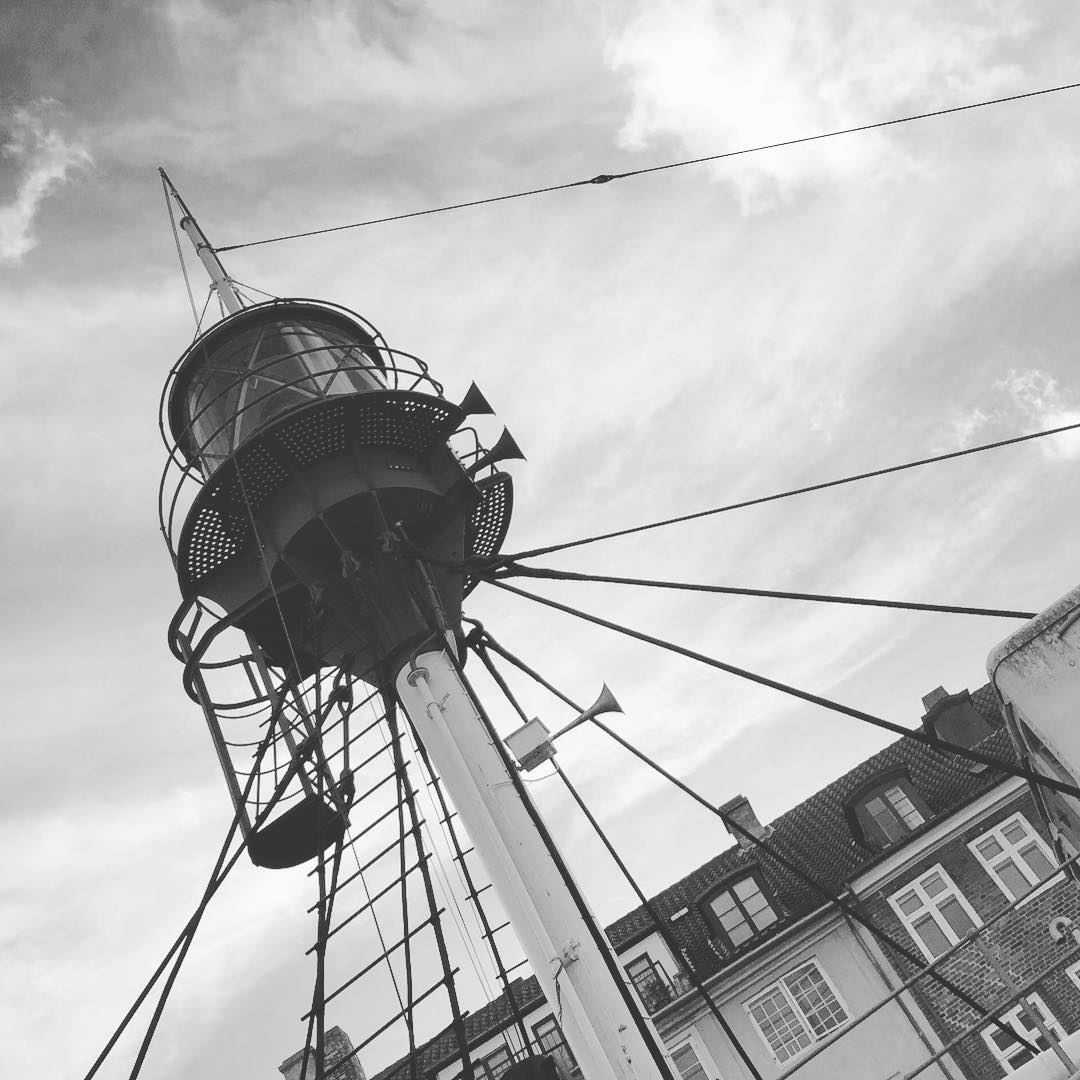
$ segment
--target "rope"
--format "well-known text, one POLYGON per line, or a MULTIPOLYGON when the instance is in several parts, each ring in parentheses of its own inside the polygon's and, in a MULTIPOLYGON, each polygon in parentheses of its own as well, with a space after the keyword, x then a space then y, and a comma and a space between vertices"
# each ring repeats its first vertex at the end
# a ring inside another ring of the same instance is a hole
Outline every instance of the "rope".
POLYGON ((589 178, 507 194, 486 197, 422 210, 402 213, 341 225, 276 236, 260 240, 226 245, 216 249, 217 253, 337 232, 523 198, 590 185, 602 185, 614 181, 786 147, 922 120, 1055 93, 1080 87, 1080 83, 1072 83, 916 114, 764 144, 614 174, 602 173, 589 178))
MULTIPOLYGON (((801 881, 853 919, 919 969, 926 967, 921 958, 881 929, 855 906, 836 894, 813 875, 782 853, 771 843, 747 829, 597 718, 593 715, 590 720, 597 727, 664 778, 722 820, 729 831, 750 842, 796 876, 801 881)), ((510 653, 481 630, 482 641, 566 703, 580 713, 580 707, 517 657, 510 653)), ((975 999, 941 973, 931 968, 925 972, 958 998, 981 1014, 989 1017, 990 1013, 975 999)), ((991 1023, 1033 1051, 1033 1045, 1002 1021, 992 1017, 991 1023)))
MULTIPOLYGON (((177 951, 182 949, 185 955, 210 901, 232 870, 247 847, 247 837, 241 839, 240 846, 225 865, 225 858, 241 820, 242 810, 250 793, 253 780, 249 777, 226 837, 198 906, 107 1042, 105 1046, 86 1074, 83 1080, 92 1080, 177 951)), ((184 957, 180 956, 163 990, 140 1049, 140 1058, 132 1075, 136 1075, 154 1032, 184 957)), ((279 787, 263 812, 262 821, 268 815, 283 788, 279 787)), ((265 740, 256 756, 255 766, 257 770, 261 756, 265 754, 268 744, 265 740)), ((257 818, 253 829, 262 822, 257 818)))
POLYGON ((581 573, 552 569, 529 567, 512 564, 497 572, 497 580, 518 576, 566 581, 580 581, 632 585, 655 588, 735 595, 786 599, 920 611, 1025 619, 1033 619, 1037 613, 1002 609, 990 609, 842 596, 744 588, 715 585, 581 573))
MULTIPOLYGON (((843 911, 854 921, 865 927, 873 935, 918 969, 925 969, 924 960, 879 927, 853 904, 843 899, 793 860, 779 851, 775 845, 748 829, 673 775, 598 719, 591 717, 593 723, 635 756, 721 819, 727 828, 739 838, 751 842, 762 852, 772 858, 833 905, 843 911)), ((998 1029, 1034 1053, 1039 1053, 1031 1042, 1004 1021, 996 1017, 976 999, 939 971, 931 969, 926 973, 964 1003, 989 1020, 998 1029)))
POLYGON ((198 334, 201 323, 201 317, 197 309, 189 277, 184 260, 170 194, 164 175, 161 176, 162 185, 176 250, 196 328, 196 335, 198 334))
POLYGON ((658 647, 796 698, 872 725, 943 751, 989 766, 1007 774, 1023 778, 1034 784, 1080 798, 1080 787, 1035 772, 1023 766, 1002 760, 973 748, 967 748, 941 739, 924 731, 908 729, 901 725, 787 684, 747 670, 665 640, 528 592, 489 577, 495 586, 594 624, 608 628, 632 638, 658 647))
MULTIPOLYGON (((594 815, 557 761, 553 759, 554 772, 560 777, 569 794, 582 812, 641 904, 648 912, 653 922, 653 929, 662 939, 674 958, 679 955, 679 945, 656 908, 648 898, 594 815)), ((742 1061, 753 1080, 762 1080, 761 1074, 730 1026, 692 965, 687 961, 686 967, 690 980, 742 1061)), ((479 642, 472 639, 469 643, 507 699, 522 718, 527 720, 526 714, 501 673, 488 654, 487 644, 495 645, 494 639, 486 634, 479 642)))
POLYGON ((548 554, 605 540, 629 535, 791 497, 902 471, 1066 432, 1080 429, 1078 422, 946 453, 802 487, 653 522, 525 551, 506 556, 495 561, 502 563, 548 554))

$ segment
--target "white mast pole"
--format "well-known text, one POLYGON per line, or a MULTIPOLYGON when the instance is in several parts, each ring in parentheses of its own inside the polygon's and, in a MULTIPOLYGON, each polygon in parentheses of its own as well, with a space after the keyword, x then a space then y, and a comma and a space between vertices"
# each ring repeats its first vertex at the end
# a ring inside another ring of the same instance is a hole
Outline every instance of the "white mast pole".
POLYGON ((159 168, 159 172, 171 196, 176 202, 183 213, 179 225, 191 241, 199 258, 207 272, 215 289, 227 311, 231 314, 242 310, 244 306, 215 250, 211 245, 184 201, 163 168, 159 168))
POLYGON ((602 931, 538 827, 528 797, 511 776, 504 753, 497 747, 469 690, 446 650, 426 651, 400 669, 395 680, 399 699, 428 751, 497 892, 550 1005, 560 1016, 562 1029, 586 1080, 668 1080, 676 1074, 653 1026, 637 1006, 602 931))

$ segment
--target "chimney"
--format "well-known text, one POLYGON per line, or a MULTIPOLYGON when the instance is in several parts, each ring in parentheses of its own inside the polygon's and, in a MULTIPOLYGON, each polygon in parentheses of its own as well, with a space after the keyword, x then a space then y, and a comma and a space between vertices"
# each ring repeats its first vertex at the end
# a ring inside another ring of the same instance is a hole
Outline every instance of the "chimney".
POLYGON ((922 700, 926 714, 931 713, 935 705, 940 701, 949 696, 943 687, 941 685, 923 697, 922 700))
MULTIPOLYGON (((748 799, 743 795, 738 795, 718 808, 721 814, 732 819, 734 823, 757 839, 768 839, 773 833, 772 826, 762 826, 748 799)), ((724 821, 729 833, 736 838, 740 847, 745 850, 753 850, 756 846, 750 838, 733 829, 730 823, 724 821)))
MULTIPOLYGON (((964 748, 971 748, 992 734, 1000 726, 980 713, 973 702, 970 692, 966 689, 954 694, 948 693, 940 687, 922 698, 926 712, 922 719, 922 727, 929 734, 948 742, 964 748)), ((985 767, 978 769, 969 766, 970 771, 985 771, 985 767)))

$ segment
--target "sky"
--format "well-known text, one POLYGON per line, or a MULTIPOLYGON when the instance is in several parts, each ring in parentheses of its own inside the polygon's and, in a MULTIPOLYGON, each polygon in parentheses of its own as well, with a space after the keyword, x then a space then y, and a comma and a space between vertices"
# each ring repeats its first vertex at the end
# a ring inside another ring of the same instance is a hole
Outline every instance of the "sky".
MULTIPOLYGON (((165 632, 179 598, 155 516, 163 451, 156 428, 159 388, 195 330, 155 168, 165 165, 214 244, 224 245, 614 173, 1075 81, 1080 12, 1052 2, 920 2, 675 0, 235 3, 98 1, 9 5, 0 12, 0 453, 8 510, 1 530, 5 754, 0 799, 0 1030, 10 1071, 39 1067, 45 1047, 56 1075, 81 1076, 196 903, 232 813, 200 715, 184 694, 165 632)), ((398 347, 425 358, 455 401, 475 379, 498 411, 483 433, 508 425, 529 459, 513 464, 516 509, 506 550, 529 549, 1080 420, 1075 344, 1080 326, 1079 90, 906 125, 489 206, 231 252, 224 259, 234 278, 275 295, 320 297, 361 311, 398 347)), ((549 556, 543 564, 579 571, 1039 611, 1076 584, 1074 480, 1080 437, 1059 436, 549 556)), ((780 814, 889 741, 885 733, 484 587, 470 596, 466 612, 575 698, 588 703, 606 680, 624 706, 619 731, 717 802, 745 793, 763 821, 780 814)), ((1013 621, 543 582, 535 591, 913 727, 925 693, 982 686, 986 654, 1016 626, 1013 621)), ((143 1075, 177 1080, 197 1075, 269 1076, 299 1044, 311 979, 307 877, 240 866, 215 902, 188 959, 143 1075)), ((584 727, 560 743, 559 758, 647 890, 657 891, 729 844, 719 824, 584 727)), ((531 788, 601 920, 629 910, 633 898, 555 781, 531 788)), ((541 691, 515 681, 526 708, 554 728, 572 714, 541 691)), ((124 1041, 100 1076, 127 1077, 134 1047, 124 1041)), ((500 731, 515 727, 514 714, 479 680, 500 731)), ((363 1000, 330 1018, 362 1038, 363 1000)), ((199 305, 208 286, 190 252, 184 255, 199 305)))

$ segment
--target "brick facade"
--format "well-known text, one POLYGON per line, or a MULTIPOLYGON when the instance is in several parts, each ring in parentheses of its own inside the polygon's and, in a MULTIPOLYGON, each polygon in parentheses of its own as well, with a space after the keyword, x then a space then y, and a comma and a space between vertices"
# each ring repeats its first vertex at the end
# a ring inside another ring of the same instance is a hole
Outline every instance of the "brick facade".
MULTIPOLYGON (((913 939, 887 900, 939 864, 982 921, 987 921, 1010 901, 967 845, 974 839, 1019 812, 1049 845, 1050 838, 1029 793, 1023 789, 1014 800, 953 835, 945 844, 912 863, 875 895, 865 899, 861 908, 880 926, 908 945, 913 939)), ((1060 879, 1026 900, 979 935, 993 950, 1017 986, 1025 985, 1065 955, 1066 948, 1053 942, 1047 929, 1051 919, 1064 914, 1080 924, 1080 893, 1071 881, 1060 879)), ((990 1003, 1010 996, 1000 978, 978 949, 969 945, 941 965, 940 971, 981 1002, 990 1003)), ((936 982, 922 978, 913 992, 942 1040, 948 1042, 979 1018, 976 1012, 936 982)), ((1067 1033, 1080 1029, 1080 989, 1060 970, 1043 978, 1034 989, 1067 1033)), ((978 1032, 964 1040, 953 1055, 966 1074, 975 1080, 1005 1075, 1003 1070, 978 1032)), ((906 981, 916 970, 907 960, 894 954, 888 957, 899 975, 906 981)))

